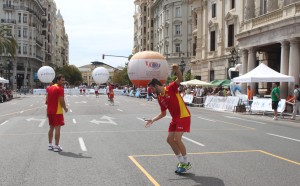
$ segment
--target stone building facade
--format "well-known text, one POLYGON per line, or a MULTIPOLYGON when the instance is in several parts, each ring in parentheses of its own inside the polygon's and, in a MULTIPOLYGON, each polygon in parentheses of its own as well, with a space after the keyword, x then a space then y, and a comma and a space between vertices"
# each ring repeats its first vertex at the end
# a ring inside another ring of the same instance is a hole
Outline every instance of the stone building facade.
MULTIPOLYGON (((230 49, 233 47, 237 49, 239 57, 239 63, 243 64, 240 74, 244 74, 252 70, 261 63, 265 63, 271 68, 281 73, 288 75, 293 76, 296 84, 299 84, 300 61, 300 50, 299 46, 300 28, 300 0, 188 0, 193 8, 193 42, 196 46, 195 53, 191 61, 191 68, 193 74, 201 75, 202 79, 209 82, 213 79, 226 79, 227 75, 226 73, 229 66, 230 49), (215 40, 215 50, 211 50, 212 40, 215 40), (216 11, 215 17, 212 16, 216 11), (228 41, 231 39, 233 44, 228 41), (215 33, 215 37, 211 36, 215 33)), ((286 98, 288 94, 292 93, 294 83, 281 83, 281 97, 286 98)), ((264 93, 271 89, 271 83, 252 84, 257 93, 264 93)), ((246 91, 244 84, 243 91, 246 91)))
POLYGON ((5 70, 5 77, 10 80, 10 87, 14 89, 24 86, 35 87, 40 85, 37 81, 37 72, 39 68, 45 65, 56 67, 55 49, 56 41, 56 5, 54 0, 4 0, 0 11, 1 25, 4 25, 12 31, 9 34, 17 40, 18 46, 16 56, 14 59, 9 56, 5 53, 1 54, 1 58, 0 61, 5 70))
POLYGON ((170 0, 166 1, 162 0, 135 0, 136 11, 134 17, 134 52, 147 51, 145 50, 157 51, 166 57, 168 64, 179 63, 185 62, 186 66, 186 71, 190 69, 189 64, 192 48, 192 28, 191 7, 186 0, 170 0))

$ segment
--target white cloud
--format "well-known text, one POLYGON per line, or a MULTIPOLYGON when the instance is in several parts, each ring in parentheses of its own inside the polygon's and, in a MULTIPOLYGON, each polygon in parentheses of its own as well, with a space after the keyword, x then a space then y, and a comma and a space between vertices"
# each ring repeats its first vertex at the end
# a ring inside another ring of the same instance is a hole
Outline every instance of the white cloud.
POLYGON ((102 54, 108 54, 122 56, 129 56, 131 53, 133 45, 133 26, 134 4, 132 0, 90 0, 86 1, 70 0, 55 0, 57 7, 60 11, 64 19, 66 31, 69 37, 69 58, 70 64, 74 64, 76 66, 82 66, 96 60, 101 61, 115 67, 125 64, 126 60, 125 58, 119 58, 107 57, 102 61, 102 54))

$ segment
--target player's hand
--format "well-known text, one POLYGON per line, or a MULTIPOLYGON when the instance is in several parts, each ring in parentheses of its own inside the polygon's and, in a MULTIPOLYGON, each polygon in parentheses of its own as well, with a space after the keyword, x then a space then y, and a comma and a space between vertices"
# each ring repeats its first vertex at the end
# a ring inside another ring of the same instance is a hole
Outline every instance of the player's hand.
POLYGON ((153 120, 151 119, 144 119, 144 120, 146 123, 145 128, 151 127, 150 126, 153 124, 153 120))
POLYGON ((179 68, 178 64, 173 64, 172 67, 172 71, 177 72, 175 71, 179 70, 179 68))
POLYGON ((65 112, 68 112, 68 108, 64 108, 65 112))

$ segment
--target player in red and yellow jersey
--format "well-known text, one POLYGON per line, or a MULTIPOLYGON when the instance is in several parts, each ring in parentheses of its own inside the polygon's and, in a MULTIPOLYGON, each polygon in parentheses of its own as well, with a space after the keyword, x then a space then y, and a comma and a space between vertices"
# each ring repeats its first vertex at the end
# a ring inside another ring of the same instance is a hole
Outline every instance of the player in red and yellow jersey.
POLYGON ((168 86, 164 87, 160 81, 156 79, 152 79, 148 84, 149 87, 151 87, 152 91, 157 94, 158 98, 158 102, 160 106, 161 112, 157 116, 152 119, 146 120, 146 127, 150 126, 156 121, 166 116, 166 110, 170 110, 169 111, 172 117, 168 131, 169 132, 168 136, 167 141, 171 147, 177 157, 179 161, 177 168, 176 173, 181 173, 191 168, 190 164, 187 160, 187 155, 185 146, 182 141, 182 137, 185 132, 190 132, 190 128, 191 118, 190 113, 181 96, 178 91, 178 87, 183 79, 182 75, 177 64, 172 65, 172 70, 176 73, 177 79, 168 86))
POLYGON ((49 122, 50 128, 48 133, 48 137, 49 141, 48 150, 53 150, 56 152, 62 151, 62 149, 59 145, 60 135, 60 127, 64 125, 63 108, 67 113, 68 109, 65 104, 64 95, 64 90, 63 85, 65 81, 65 79, 63 75, 57 75, 56 80, 56 84, 53 85, 47 88, 47 102, 46 100, 47 106, 47 114, 49 122), (55 131, 55 146, 52 145, 53 135, 54 129, 55 131))

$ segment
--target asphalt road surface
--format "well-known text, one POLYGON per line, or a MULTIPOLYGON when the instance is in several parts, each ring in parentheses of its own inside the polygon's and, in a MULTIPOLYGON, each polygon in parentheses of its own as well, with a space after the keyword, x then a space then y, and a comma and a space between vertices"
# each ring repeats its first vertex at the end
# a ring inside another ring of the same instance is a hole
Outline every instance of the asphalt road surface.
POLYGON ((184 135, 183 139, 188 152, 188 159, 192 165, 192 169, 181 175, 174 174, 178 161, 166 141, 168 127, 171 117, 168 115, 149 128, 145 128, 144 118, 151 118, 159 113, 159 107, 156 101, 123 96, 116 96, 114 106, 109 106, 106 94, 97 98, 93 95, 83 96, 66 95, 69 112, 65 114, 66 125, 62 127, 61 144, 64 150, 58 153, 47 150, 48 141, 47 134, 49 127, 46 115, 45 96, 36 95, 25 95, 0 105, 0 185, 49 186, 55 185, 60 186, 73 185, 112 186, 131 185, 137 186, 152 185, 166 185, 174 186, 178 185, 225 186, 300 186, 300 121, 290 121, 286 119, 272 120, 271 116, 247 115, 229 112, 219 112, 196 107, 189 107, 192 117, 191 132, 184 135))

